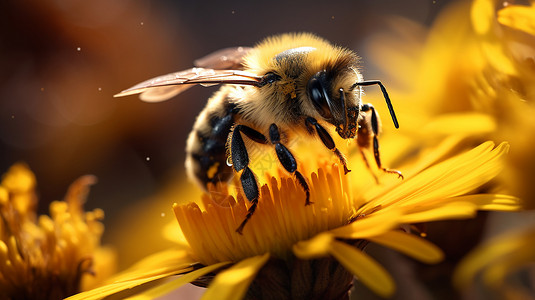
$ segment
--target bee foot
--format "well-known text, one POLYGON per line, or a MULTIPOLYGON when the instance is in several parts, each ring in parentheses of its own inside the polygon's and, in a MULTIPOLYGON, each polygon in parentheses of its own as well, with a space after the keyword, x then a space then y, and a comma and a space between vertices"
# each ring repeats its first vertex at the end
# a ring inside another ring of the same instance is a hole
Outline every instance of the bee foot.
POLYGON ((387 173, 396 174, 398 175, 398 178, 403 180, 404 178, 403 174, 400 172, 402 171, 390 169, 384 168, 382 168, 383 171, 387 173))

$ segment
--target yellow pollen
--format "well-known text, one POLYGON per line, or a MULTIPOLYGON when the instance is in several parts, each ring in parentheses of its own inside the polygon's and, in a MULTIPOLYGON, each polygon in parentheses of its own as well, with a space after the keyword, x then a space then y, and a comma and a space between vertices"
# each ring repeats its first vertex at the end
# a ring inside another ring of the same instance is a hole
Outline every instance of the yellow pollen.
POLYGON ((290 95, 292 99, 296 98, 297 96, 295 89, 295 81, 294 84, 287 84, 283 86, 282 92, 286 95, 290 95))

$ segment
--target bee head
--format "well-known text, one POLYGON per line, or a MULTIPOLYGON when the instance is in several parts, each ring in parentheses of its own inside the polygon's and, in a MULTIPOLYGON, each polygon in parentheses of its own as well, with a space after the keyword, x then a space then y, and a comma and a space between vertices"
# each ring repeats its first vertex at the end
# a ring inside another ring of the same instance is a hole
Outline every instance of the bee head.
POLYGON ((307 84, 307 94, 317 111, 324 120, 334 125, 338 134, 345 139, 354 138, 358 129, 357 121, 360 110, 360 99, 354 103, 347 98, 344 89, 333 90, 332 82, 333 78, 324 70, 318 72, 310 78, 307 84))

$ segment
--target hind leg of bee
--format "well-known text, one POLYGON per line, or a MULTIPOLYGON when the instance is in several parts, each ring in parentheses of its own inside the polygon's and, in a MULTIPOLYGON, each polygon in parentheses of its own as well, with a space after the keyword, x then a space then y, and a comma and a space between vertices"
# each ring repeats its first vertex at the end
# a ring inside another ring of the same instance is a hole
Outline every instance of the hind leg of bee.
POLYGON ((374 157, 378 168, 387 173, 397 174, 399 178, 403 179, 403 175, 400 171, 386 168, 382 166, 379 150, 378 134, 379 132, 379 118, 375 109, 371 104, 364 104, 361 109, 362 112, 371 112, 370 121, 366 118, 362 118, 359 122, 359 129, 357 132, 357 140, 360 148, 365 148, 369 147, 370 135, 372 140, 374 157))
POLYGON ((311 133, 315 131, 320 138, 323 143, 327 148, 335 153, 338 157, 344 169, 344 173, 346 174, 351 171, 347 167, 347 163, 345 158, 341 152, 336 148, 335 143, 331 136, 324 127, 319 124, 316 119, 312 118, 313 117, 308 117, 305 121, 307 128, 311 133))
POLYGON ((280 142, 280 133, 278 128, 275 123, 270 125, 269 132, 270 141, 275 147, 276 153, 279 160, 282 165, 289 173, 293 174, 303 189, 306 195, 305 205, 309 205, 313 203, 310 200, 310 190, 306 180, 302 174, 297 170, 297 163, 294 156, 292 154, 289 149, 280 142))
POLYGON ((233 130, 230 143, 231 145, 231 157, 234 168, 236 172, 242 171, 240 178, 241 185, 247 200, 251 202, 251 205, 245 218, 235 231, 241 234, 245 225, 252 216, 257 206, 259 194, 258 184, 254 174, 249 167, 249 156, 244 142, 241 133, 244 133, 247 137, 256 142, 264 144, 267 144, 267 140, 263 134, 249 127, 242 125, 236 125, 233 130))

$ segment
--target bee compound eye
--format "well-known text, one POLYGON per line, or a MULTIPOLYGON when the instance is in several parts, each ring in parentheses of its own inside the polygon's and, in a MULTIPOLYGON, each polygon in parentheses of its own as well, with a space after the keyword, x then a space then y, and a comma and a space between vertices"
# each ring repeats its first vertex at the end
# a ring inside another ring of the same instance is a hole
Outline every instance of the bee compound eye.
POLYGON ((310 99, 321 116, 328 119, 332 117, 328 103, 329 99, 326 87, 327 85, 324 72, 322 71, 317 73, 308 81, 307 86, 307 92, 310 99))

